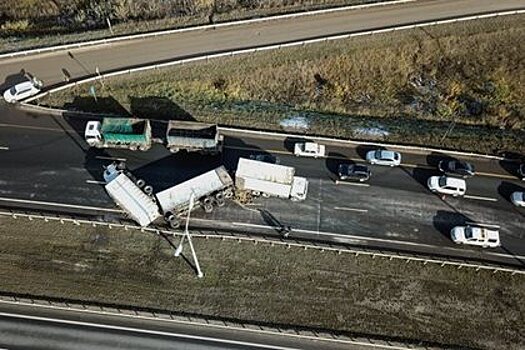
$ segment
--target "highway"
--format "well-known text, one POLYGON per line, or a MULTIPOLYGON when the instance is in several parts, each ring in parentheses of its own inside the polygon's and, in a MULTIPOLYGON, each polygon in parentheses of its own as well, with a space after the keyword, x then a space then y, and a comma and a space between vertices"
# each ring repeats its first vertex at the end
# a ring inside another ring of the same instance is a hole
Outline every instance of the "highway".
POLYGON ((307 350, 320 348, 333 350, 342 349, 358 350, 369 349, 387 349, 390 347, 361 345, 358 341, 337 342, 283 335, 276 332, 256 332, 257 328, 245 329, 238 327, 232 328, 220 327, 221 323, 205 324, 158 319, 105 315, 100 313, 73 311, 31 306, 0 303, 0 349, 20 349, 24 348, 37 349, 69 350, 138 349, 143 350, 156 349, 219 350, 223 349, 286 350, 303 349, 307 350))
MULTIPOLYGON (((525 187, 513 174, 515 163, 481 159, 469 159, 482 174, 467 180, 467 197, 442 199, 426 190, 426 178, 438 174, 434 165, 446 155, 403 152, 403 166, 396 168, 372 166, 372 179, 366 184, 335 183, 335 170, 340 162, 349 161, 362 162, 363 156, 369 148, 341 143, 327 144, 327 158, 318 160, 294 157, 290 151, 290 144, 295 140, 252 136, 242 133, 229 132, 225 138, 226 148, 222 158, 169 153, 163 146, 157 145, 147 152, 114 151, 89 149, 82 138, 85 122, 80 119, 30 115, 10 107, 0 109, 0 159, 0 205, 7 206, 21 205, 34 207, 39 201, 98 208, 103 216, 113 217, 119 215, 112 201, 107 195, 102 185, 102 167, 116 159, 126 160, 131 171, 137 176, 144 179, 159 191, 224 163, 231 170, 235 169, 238 158, 258 152, 269 152, 279 157, 282 164, 296 167, 298 175, 307 176, 310 182, 308 198, 303 203, 277 199, 258 199, 252 205, 243 207, 232 203, 209 214, 197 210, 193 216, 195 225, 224 225, 248 232, 260 232, 279 224, 291 225, 293 230, 290 238, 301 238, 410 251, 503 262, 523 266, 525 261, 524 230, 525 210, 514 207, 508 200, 510 193, 525 187), (488 250, 454 245, 449 238, 450 228, 466 222, 478 222, 500 226, 502 248, 488 250), (28 201, 22 204, 13 202, 13 199, 28 201)), ((61 205, 60 210, 66 212, 70 209, 61 205)))
POLYGON ((0 60, 0 90, 4 90, 13 83, 21 79, 21 69, 41 79, 47 88, 62 83, 67 75, 71 81, 95 74, 97 68, 102 73, 152 63, 158 63, 179 58, 195 56, 201 54, 268 45, 324 36, 368 30, 413 23, 499 11, 521 9, 525 7, 522 0, 420 0, 412 3, 325 14, 317 16, 307 16, 294 19, 264 22, 253 24, 219 28, 212 30, 199 30, 143 40, 137 40, 65 51, 0 60))

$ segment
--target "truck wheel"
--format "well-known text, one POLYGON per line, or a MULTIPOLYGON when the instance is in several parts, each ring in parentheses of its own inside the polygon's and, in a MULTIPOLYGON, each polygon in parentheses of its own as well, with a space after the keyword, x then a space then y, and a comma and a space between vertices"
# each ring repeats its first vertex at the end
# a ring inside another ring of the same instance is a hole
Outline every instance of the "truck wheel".
POLYGON ((176 216, 172 215, 168 221, 169 226, 174 229, 176 229, 180 227, 181 223, 179 219, 176 216))
POLYGON ((148 146, 146 145, 141 145, 137 148, 141 151, 146 151, 148 150, 148 146))
POLYGON ((169 150, 171 153, 175 153, 179 152, 179 148, 169 148, 169 150))
POLYGON ((265 198, 270 198, 271 196, 270 195, 266 193, 262 193, 262 196, 265 198))
POLYGON ((261 194, 261 192, 259 191, 251 191, 251 194, 256 197, 260 196, 261 194))
POLYGON ((138 149, 137 145, 133 144, 132 143, 129 147, 130 150, 132 151, 136 151, 138 149))
POLYGON ((229 199, 233 197, 233 193, 232 189, 228 188, 229 189, 224 190, 224 197, 227 199, 229 199))
POLYGON ((153 187, 149 185, 144 187, 144 192, 149 196, 153 194, 153 187))
POLYGON ((203 208, 206 213, 210 213, 213 212, 213 205, 211 203, 205 204, 203 202, 203 208))
POLYGON ((123 161, 119 162, 116 165, 117 170, 121 170, 122 171, 126 169, 126 167, 125 162, 121 162, 123 161))
POLYGON ((141 179, 139 179, 136 181, 136 185, 140 188, 144 187, 145 185, 145 180, 141 179))
POLYGON ((224 196, 222 192, 220 192, 215 195, 215 202, 218 207, 221 207, 225 205, 225 200, 224 196))

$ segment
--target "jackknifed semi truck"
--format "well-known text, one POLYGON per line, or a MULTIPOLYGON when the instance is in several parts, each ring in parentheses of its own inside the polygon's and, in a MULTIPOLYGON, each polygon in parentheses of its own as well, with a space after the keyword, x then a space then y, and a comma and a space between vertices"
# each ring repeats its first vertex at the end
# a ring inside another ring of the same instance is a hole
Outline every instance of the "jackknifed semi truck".
POLYGON ((88 121, 85 130, 84 136, 86 141, 91 147, 104 148, 114 148, 146 151, 152 146, 151 128, 149 120, 134 118, 105 118, 101 121, 88 121))
POLYGON ((216 124, 208 124, 199 122, 189 121, 171 120, 168 124, 166 132, 166 147, 173 153, 174 153, 184 150, 188 152, 198 152, 202 154, 219 154, 222 150, 223 140, 223 136, 220 135, 216 124))
POLYGON ((238 190, 247 191, 256 196, 260 195, 268 197, 272 196, 289 199, 293 201, 298 201, 306 199, 308 188, 308 182, 306 178, 295 176, 295 168, 287 166, 280 165, 254 160, 244 158, 240 158, 238 164, 235 174, 235 185, 238 190))
POLYGON ((167 189, 155 194, 151 186, 147 186, 142 179, 137 179, 125 169, 125 165, 121 163, 114 163, 105 168, 104 172, 105 186, 106 190, 115 203, 126 212, 129 217, 143 227, 147 226, 162 216, 172 228, 178 228, 183 218, 188 212, 200 206, 208 213, 213 211, 215 206, 219 207, 225 205, 225 199, 233 197, 233 181, 224 166, 219 167, 167 189))

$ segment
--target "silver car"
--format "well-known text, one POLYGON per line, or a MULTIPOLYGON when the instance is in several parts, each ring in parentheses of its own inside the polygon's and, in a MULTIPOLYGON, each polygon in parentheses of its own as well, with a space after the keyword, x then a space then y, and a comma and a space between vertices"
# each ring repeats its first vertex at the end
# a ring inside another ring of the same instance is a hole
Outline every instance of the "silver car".
POLYGON ((38 94, 41 90, 42 83, 35 79, 30 81, 30 80, 19 83, 13 86, 4 92, 3 96, 6 102, 13 103, 24 99, 34 95, 38 94))
POLYGON ((366 160, 371 164, 383 165, 392 167, 401 165, 401 157, 400 153, 392 151, 386 150, 371 150, 366 155, 366 160))

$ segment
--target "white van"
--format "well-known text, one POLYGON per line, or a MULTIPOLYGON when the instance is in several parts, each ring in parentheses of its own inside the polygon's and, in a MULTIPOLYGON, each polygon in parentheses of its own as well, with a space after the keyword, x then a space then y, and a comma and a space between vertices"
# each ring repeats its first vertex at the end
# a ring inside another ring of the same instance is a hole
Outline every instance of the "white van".
POLYGON ((446 195, 452 195, 453 197, 462 196, 466 193, 466 184, 465 180, 457 178, 444 176, 433 176, 428 179, 427 183, 428 187, 432 192, 441 194, 446 195))

